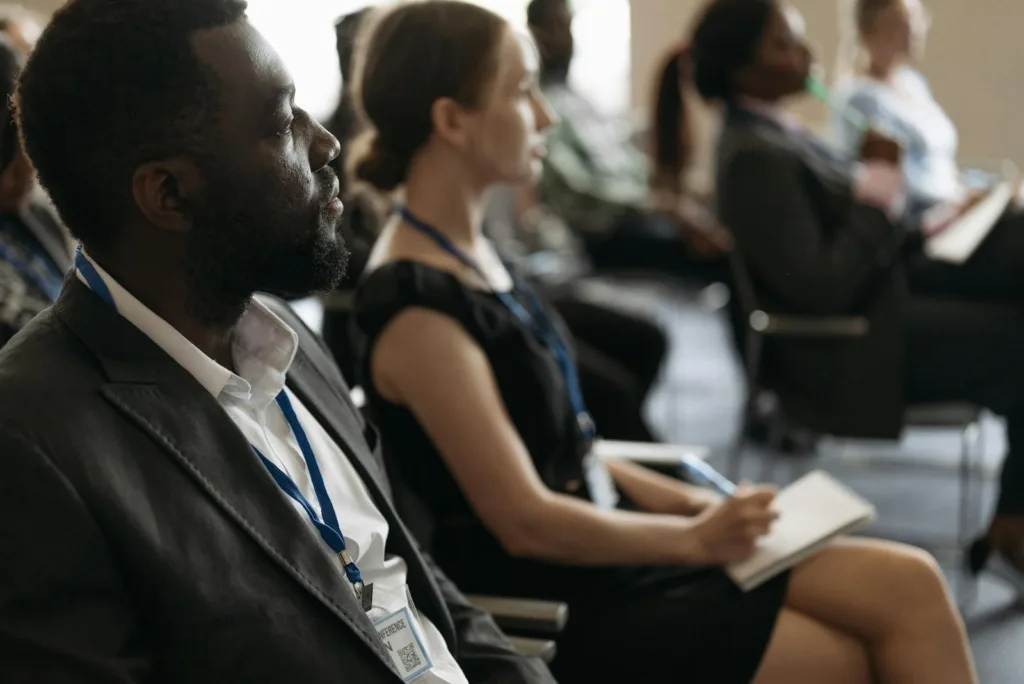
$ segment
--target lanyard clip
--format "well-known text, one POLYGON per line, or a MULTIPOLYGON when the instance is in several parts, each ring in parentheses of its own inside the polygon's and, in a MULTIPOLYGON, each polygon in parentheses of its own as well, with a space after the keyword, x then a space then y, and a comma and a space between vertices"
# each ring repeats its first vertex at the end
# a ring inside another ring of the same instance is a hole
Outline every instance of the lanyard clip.
POLYGON ((596 425, 588 411, 583 411, 577 414, 577 423, 582 434, 586 437, 591 439, 596 436, 596 425))

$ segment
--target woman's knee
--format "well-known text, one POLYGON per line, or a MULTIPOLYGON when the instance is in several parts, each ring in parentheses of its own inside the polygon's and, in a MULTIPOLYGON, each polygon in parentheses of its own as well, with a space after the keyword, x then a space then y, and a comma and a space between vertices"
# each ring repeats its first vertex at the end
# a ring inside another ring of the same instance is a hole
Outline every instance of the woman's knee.
POLYGON ((932 602, 937 595, 947 595, 946 581, 941 568, 933 556, 924 550, 907 545, 899 544, 891 546, 887 553, 891 556, 886 563, 888 581, 893 584, 897 596, 902 596, 911 601, 932 602))
POLYGON ((898 543, 857 538, 839 540, 794 570, 787 599, 788 605, 821 621, 857 635, 870 642, 885 636, 898 624, 925 619, 935 619, 939 613, 952 610, 944 578, 934 558, 922 550, 898 543))

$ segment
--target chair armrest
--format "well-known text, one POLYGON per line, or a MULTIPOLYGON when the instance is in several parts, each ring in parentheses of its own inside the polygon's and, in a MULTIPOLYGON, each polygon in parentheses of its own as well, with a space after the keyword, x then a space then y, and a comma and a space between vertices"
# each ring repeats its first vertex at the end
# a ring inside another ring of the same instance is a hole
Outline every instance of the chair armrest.
POLYGON ((651 443, 627 442, 611 440, 597 440, 593 446, 594 453, 603 460, 614 459, 631 462, 675 478, 687 479, 687 461, 706 461, 710 454, 710 449, 705 446, 699 446, 651 443))
POLYGON ((750 329, 765 335, 779 337, 805 337, 848 338, 863 337, 869 331, 869 324, 866 318, 860 317, 807 317, 769 314, 759 310, 753 312, 749 318, 750 329))
POLYGON ((555 635, 564 630, 568 617, 568 606, 563 603, 537 600, 474 595, 466 597, 473 605, 491 614, 497 624, 506 632, 551 635, 555 635))
POLYGON ((710 454, 710 450, 707 446, 633 442, 600 439, 595 442, 593 448, 595 455, 602 459, 618 459, 653 467, 678 465, 681 460, 694 458, 701 460, 706 460, 710 454))
POLYGON ((557 651, 557 647, 554 641, 534 639, 519 637, 508 637, 512 645, 516 652, 525 657, 536 657, 546 664, 550 664, 554 659, 557 651))

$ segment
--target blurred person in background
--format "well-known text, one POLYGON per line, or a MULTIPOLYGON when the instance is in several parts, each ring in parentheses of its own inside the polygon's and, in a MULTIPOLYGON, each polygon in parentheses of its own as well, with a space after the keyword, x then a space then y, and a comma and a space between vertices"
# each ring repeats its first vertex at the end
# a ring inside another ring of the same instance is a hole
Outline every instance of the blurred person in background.
MULTIPOLYGON (((783 109, 783 104, 804 96, 813 58, 805 38, 803 18, 790 4, 777 0, 717 0, 700 16, 691 44, 694 87, 707 102, 724 106, 724 123, 718 143, 716 186, 719 215, 732 230, 761 305, 768 312, 806 316, 862 316, 868 324, 864 336, 840 340, 775 340, 765 347, 762 383, 783 397, 789 421, 823 434, 889 439, 899 437, 908 405, 970 401, 1006 418, 1008 449, 1003 465, 1000 494, 987 534, 973 545, 969 558, 972 572, 980 572, 989 562, 1005 568, 1007 577, 1024 589, 1024 358, 1024 313, 1020 307, 1024 282, 1024 231, 993 231, 969 261, 961 267, 947 265, 951 276, 932 292, 918 278, 922 244, 908 228, 901 200, 902 174, 885 145, 867 146, 854 164, 811 133, 783 109)), ((865 142, 892 142, 873 136, 865 142)))
POLYGON ((324 311, 322 335, 347 380, 354 383, 356 374, 354 342, 351 332, 355 288, 363 272, 379 230, 381 208, 369 195, 351 184, 345 165, 349 145, 358 131, 359 122, 353 107, 350 87, 353 51, 360 27, 373 9, 368 7, 340 17, 335 24, 336 42, 339 67, 342 76, 341 95, 336 111, 325 126, 339 141, 342 153, 331 163, 340 180, 342 197, 345 207, 340 230, 349 248, 349 260, 345 275, 337 288, 323 297, 324 311))
MULTIPOLYGON (((958 133, 955 125, 933 95, 919 67, 923 59, 931 18, 920 0, 854 0, 842 17, 844 38, 849 42, 839 74, 833 120, 843 155, 856 159, 865 135, 850 120, 850 110, 861 115, 900 144, 903 181, 907 197, 906 216, 912 227, 926 235, 935 234, 984 197, 997 179, 990 174, 958 166, 958 133)), ((1024 292, 1024 210, 1013 202, 964 266, 933 261, 920 251, 912 255, 912 286, 932 293, 987 298, 1002 296, 1009 301, 1020 302, 1024 292)))
POLYGON ((599 431, 582 401, 571 347, 557 314, 500 256, 482 231, 483 206, 489 187, 529 183, 540 172, 544 133, 553 116, 538 88, 534 48, 499 17, 473 4, 438 0, 400 5, 380 17, 358 57, 354 90, 369 127, 352 157, 353 172, 382 192, 404 191, 404 201, 377 241, 357 297, 357 322, 368 343, 360 367, 373 418, 381 429, 392 466, 437 520, 433 549, 446 570, 475 590, 568 601, 570 622, 559 638, 554 670, 561 682, 683 681, 695 684, 790 684, 794 682, 970 684, 975 681, 964 629, 935 562, 920 550, 870 539, 840 540, 748 593, 731 582, 721 567, 750 555, 774 520, 772 489, 745 486, 728 499, 624 461, 601 462, 590 450, 599 431))
POLYGON ((557 117, 547 135, 548 150, 539 187, 539 199, 552 207, 582 238, 595 267, 600 270, 639 269, 684 276, 689 275, 705 281, 728 280, 728 274, 721 257, 731 247, 731 237, 699 203, 689 198, 680 185, 654 184, 651 159, 635 142, 635 130, 626 120, 608 117, 569 85, 568 79, 573 57, 572 12, 569 0, 532 0, 527 9, 528 25, 541 54, 541 87, 557 117))
POLYGON ((39 36, 45 23, 41 17, 21 5, 5 3, 0 3, 0 31, 8 36, 15 47, 25 55, 31 50, 39 36))
POLYGON ((21 146, 10 103, 24 59, 22 48, 14 44, 8 37, 0 35, 0 125, 0 346, 5 343, 37 314, 53 303, 61 289, 65 272, 71 264, 70 251, 65 231, 45 201, 39 195, 33 169, 21 146))

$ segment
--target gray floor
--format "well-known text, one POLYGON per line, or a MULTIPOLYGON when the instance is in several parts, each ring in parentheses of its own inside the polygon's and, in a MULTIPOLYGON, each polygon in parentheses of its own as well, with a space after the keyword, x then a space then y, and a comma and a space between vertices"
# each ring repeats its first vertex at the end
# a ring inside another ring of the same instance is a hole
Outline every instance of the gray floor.
MULTIPOLYGON (((670 334, 671 352, 663 377, 647 408, 652 422, 667 441, 707 444, 716 448, 715 465, 724 466, 723 454, 733 445, 744 388, 742 373, 732 348, 724 317, 713 309, 719 293, 684 294, 677 288, 640 288, 625 294, 620 286, 614 295, 602 287, 593 292, 595 297, 646 310, 663 322, 670 334)), ((901 443, 825 443, 812 464, 830 472, 878 505, 879 521, 870 532, 887 538, 919 540, 936 554, 953 583, 960 558, 955 551, 958 485, 957 473, 960 439, 955 431, 909 431, 901 443)), ((995 578, 983 578, 978 585, 978 599, 965 613, 983 684, 1019 684, 1024 681, 1024 605, 1008 587, 995 578)), ((1002 424, 988 417, 983 424, 982 456, 976 495, 987 513, 1004 444, 1002 424)), ((765 454, 747 449, 744 458, 744 477, 784 484, 792 473, 784 466, 764 472, 765 454)))

